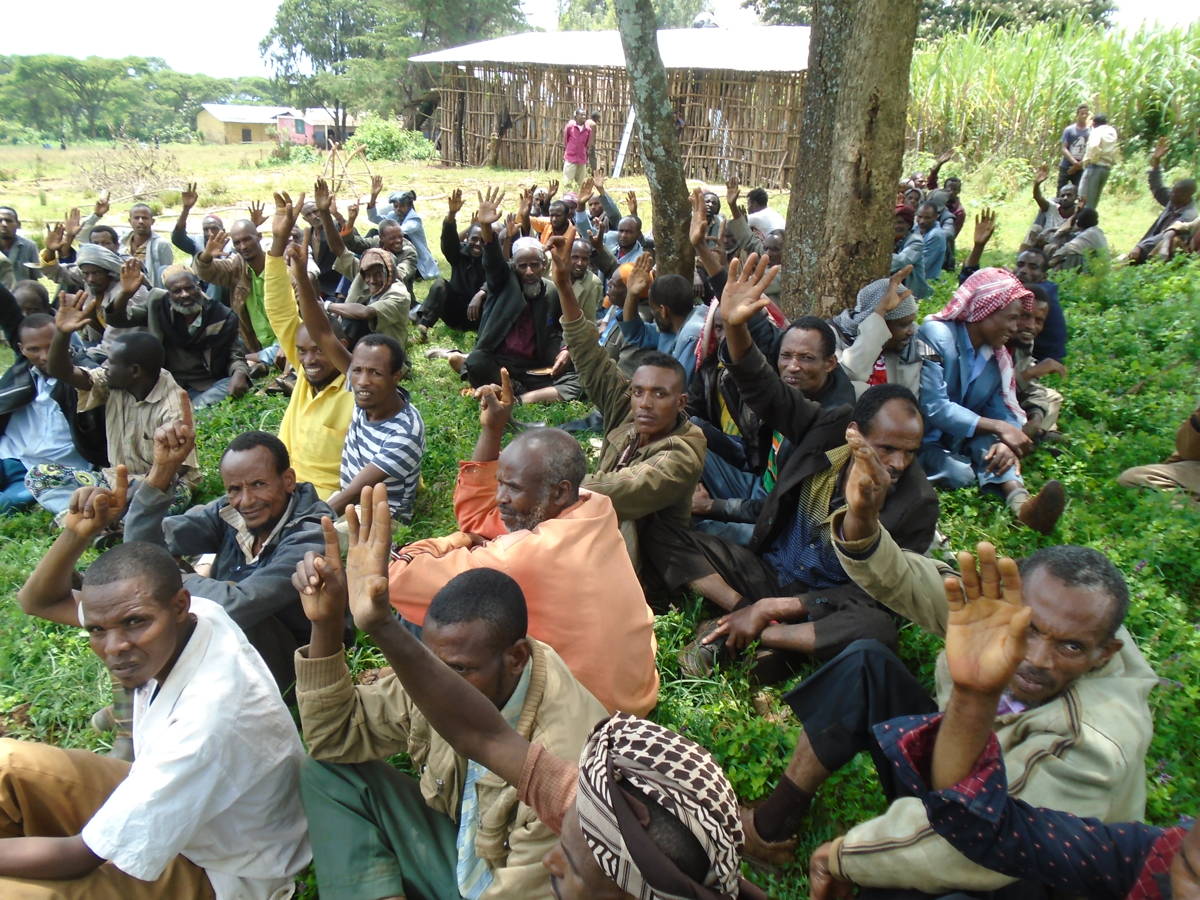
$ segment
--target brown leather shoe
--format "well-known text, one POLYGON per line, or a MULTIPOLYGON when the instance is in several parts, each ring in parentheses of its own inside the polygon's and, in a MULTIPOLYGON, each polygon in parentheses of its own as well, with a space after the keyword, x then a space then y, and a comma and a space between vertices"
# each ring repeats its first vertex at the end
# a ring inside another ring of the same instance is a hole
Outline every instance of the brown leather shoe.
POLYGON ((764 863, 773 867, 781 867, 796 861, 795 851, 799 841, 794 838, 782 841, 767 841, 758 834, 754 821, 754 810, 740 805, 739 812, 744 834, 744 844, 742 848, 742 858, 752 862, 764 863))
POLYGON ((1048 535, 1053 529, 1064 511, 1066 499, 1066 494, 1062 483, 1056 480, 1052 480, 1045 483, 1039 492, 1022 503, 1017 515, 1018 520, 1035 531, 1048 535))

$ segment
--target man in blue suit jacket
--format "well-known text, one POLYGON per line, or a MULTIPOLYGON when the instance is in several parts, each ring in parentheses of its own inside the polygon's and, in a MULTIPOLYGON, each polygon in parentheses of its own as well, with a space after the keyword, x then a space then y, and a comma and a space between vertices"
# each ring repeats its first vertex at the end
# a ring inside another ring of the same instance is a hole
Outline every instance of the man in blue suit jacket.
POLYGON ((927 360, 922 369, 920 403, 927 427, 919 459, 933 485, 953 490, 977 482, 981 489, 999 492, 1021 523, 1047 534, 1061 515, 1066 499, 1061 483, 1051 480, 1032 498, 1021 477, 1018 460, 1032 449, 1032 443, 1021 427, 1026 420, 1016 398, 1012 359, 1005 345, 1015 332, 1021 308, 1033 306, 1033 295, 1017 278, 1001 268, 985 268, 965 280, 942 311, 929 317, 920 327, 919 336, 936 351, 937 359, 927 360))

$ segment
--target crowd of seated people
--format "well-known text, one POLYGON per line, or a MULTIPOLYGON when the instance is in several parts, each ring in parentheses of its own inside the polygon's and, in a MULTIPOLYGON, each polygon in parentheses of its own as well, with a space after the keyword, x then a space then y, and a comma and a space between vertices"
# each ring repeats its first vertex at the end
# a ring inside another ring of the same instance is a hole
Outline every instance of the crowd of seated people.
MULTIPOLYGON (((1088 265, 1108 250, 1094 211, 1078 199, 1066 145, 1056 198, 1044 198, 1045 166, 1034 176, 1036 220, 1010 269, 982 264, 997 217, 987 208, 955 247, 967 219, 948 153, 903 183, 890 268, 832 318, 788 317, 777 303, 786 223, 760 187, 695 188, 689 232, 695 272, 681 274, 656 257, 635 196, 625 193, 626 215, 585 160, 598 113, 567 123, 565 182, 447 195, 439 242, 433 248, 418 213, 416 192, 375 179, 358 229, 359 197, 337 197, 324 180, 226 225, 214 214, 188 235, 188 214, 199 204, 196 184, 183 191, 183 208, 167 241, 146 204, 121 233, 73 209, 28 250, 16 211, 0 206, 0 323, 17 361, 0 377, 0 512, 38 504, 54 514, 56 538, 17 596, 29 615, 81 629, 110 674, 94 725, 114 733, 111 756, 0 737, 0 897, 288 897, 310 863, 321 896, 383 898, 765 898, 741 862, 795 864, 798 841, 821 787, 861 752, 869 753, 886 812, 851 824, 809 860, 813 897, 1048 898, 1055 889, 1088 896, 1163 896, 1199 881, 1200 849, 1184 831, 1135 824, 1145 813, 1150 690, 1157 682, 1125 625, 1130 599, 1121 572, 1098 549, 1049 544, 1017 565, 989 544, 956 556, 957 569, 937 551, 962 543, 938 530, 939 492, 971 486, 1005 504, 1018 524, 1051 536, 1068 508, 1065 487, 1049 479, 1033 491, 1020 462, 1032 452, 1060 453, 1069 313, 1050 272, 1088 265), (660 698, 655 615, 698 596, 704 612, 679 667, 693 677, 746 655, 760 684, 808 674, 783 696, 802 727, 785 770, 758 805, 743 799, 700 743, 648 720, 660 698), (410 379, 409 343, 451 335, 464 349, 434 348, 478 408, 478 437, 452 488, 455 529, 392 544, 396 524, 412 525, 426 453, 444 439, 427 431, 420 410, 432 388, 410 379), (289 395, 276 431, 248 431, 214 447, 195 411, 236 400, 256 386, 289 395), (519 405, 586 400, 589 452, 568 430, 520 423, 519 405), (932 689, 898 655, 906 624, 946 640, 932 689), (217 452, 220 495, 198 504, 200 445, 217 452), (351 673, 369 641, 387 664, 366 680, 351 673), (918 308, 949 271, 945 303, 918 308), (1130 893, 1150 872, 1160 893, 1130 893)), ((1164 188, 1156 146, 1148 174, 1163 213, 1128 257, 1131 264, 1169 256, 1187 246, 1197 220, 1192 181, 1164 188)), ((1200 409, 1181 428, 1168 461, 1120 474, 1124 484, 1198 495, 1200 409)))

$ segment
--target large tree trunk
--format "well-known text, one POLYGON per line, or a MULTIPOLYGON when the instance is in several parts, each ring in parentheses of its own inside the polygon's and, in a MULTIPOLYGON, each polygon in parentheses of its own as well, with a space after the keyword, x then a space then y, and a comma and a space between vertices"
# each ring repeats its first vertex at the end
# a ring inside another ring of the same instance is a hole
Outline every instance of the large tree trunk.
POLYGON ((666 74, 657 45, 657 22, 650 0, 615 0, 615 7, 637 118, 643 163, 651 194, 657 265, 660 272, 679 274, 691 279, 694 267, 694 253, 689 240, 690 205, 672 104, 668 95, 666 74))
POLYGON ((789 205, 781 303, 790 317, 810 312, 826 318, 853 303, 858 290, 871 280, 888 275, 892 245, 894 200, 902 162, 910 67, 920 0, 841 0, 814 4, 801 131, 789 205))

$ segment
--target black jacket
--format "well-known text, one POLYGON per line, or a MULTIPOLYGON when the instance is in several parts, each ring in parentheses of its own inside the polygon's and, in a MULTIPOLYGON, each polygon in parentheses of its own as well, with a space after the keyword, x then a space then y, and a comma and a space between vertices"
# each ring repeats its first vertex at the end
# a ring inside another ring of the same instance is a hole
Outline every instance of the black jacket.
MULTIPOLYGON (((765 552, 796 515, 801 483, 808 477, 828 467, 827 451, 845 444, 845 430, 851 420, 852 408, 848 405, 826 408, 783 383, 758 349, 754 347, 741 361, 726 363, 746 403, 762 418, 794 444, 794 449, 781 464, 777 484, 763 502, 749 546, 756 553, 765 552)), ((880 521, 900 546, 923 554, 931 544, 938 516, 938 499, 919 463, 914 460, 887 499, 880 515, 880 521)))
MULTIPOLYGON (((0 378, 0 434, 4 433, 13 413, 34 400, 36 391, 30 364, 17 350, 19 322, 24 318, 16 298, 0 284, 0 327, 17 357, 14 363, 0 378)), ((63 380, 58 380, 51 393, 68 422, 76 448, 85 459, 98 468, 108 467, 104 406, 82 413, 77 412, 78 402, 77 391, 63 380)))
POLYGON ((536 337, 535 364, 539 366, 550 366, 563 345, 560 321, 561 313, 559 295, 553 284, 543 278, 543 292, 535 299, 526 299, 517 273, 501 254, 498 238, 485 244, 483 257, 487 280, 488 297, 483 308, 475 349, 497 354, 514 324, 528 305, 533 319, 536 337))

